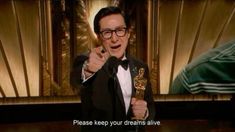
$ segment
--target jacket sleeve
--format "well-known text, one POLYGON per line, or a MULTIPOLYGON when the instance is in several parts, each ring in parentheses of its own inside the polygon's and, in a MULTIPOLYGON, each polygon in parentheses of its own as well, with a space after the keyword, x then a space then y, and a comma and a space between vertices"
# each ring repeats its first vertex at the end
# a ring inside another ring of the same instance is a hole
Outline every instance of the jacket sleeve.
POLYGON ((88 57, 84 55, 80 56, 78 56, 75 60, 73 64, 73 65, 70 75, 70 82, 73 87, 78 88, 82 83, 82 79, 81 77, 82 73, 82 69, 84 61, 88 59, 88 57))
POLYGON ((149 110, 149 115, 146 120, 154 120, 155 116, 155 106, 154 102, 152 89, 150 81, 149 72, 149 70, 147 66, 146 67, 146 76, 148 81, 147 82, 147 83, 145 94, 145 98, 144 96, 146 103, 147 101, 148 112, 149 110))

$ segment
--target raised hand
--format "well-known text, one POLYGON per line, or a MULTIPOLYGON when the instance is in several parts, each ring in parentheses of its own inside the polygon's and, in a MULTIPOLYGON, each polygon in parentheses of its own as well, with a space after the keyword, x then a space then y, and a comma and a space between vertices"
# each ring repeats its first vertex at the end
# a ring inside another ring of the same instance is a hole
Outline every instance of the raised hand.
POLYGON ((103 65, 104 65, 108 58, 109 58, 110 54, 104 50, 102 46, 100 46, 96 48, 93 48, 90 52, 88 56, 89 57, 87 61, 85 62, 84 73, 86 78, 88 77, 99 70, 100 69, 101 69, 103 65))

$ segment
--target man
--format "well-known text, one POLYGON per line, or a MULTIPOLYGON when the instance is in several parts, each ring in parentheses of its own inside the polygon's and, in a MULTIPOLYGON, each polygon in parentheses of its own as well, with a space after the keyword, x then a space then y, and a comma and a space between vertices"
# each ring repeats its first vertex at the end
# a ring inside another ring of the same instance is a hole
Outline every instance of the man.
POLYGON ((129 131, 133 130, 132 126, 126 125, 125 127, 124 121, 129 120, 133 117, 137 117, 146 120, 152 120, 155 115, 154 103, 149 78, 149 73, 147 65, 133 58, 125 53, 130 35, 129 28, 129 24, 125 16, 118 7, 107 7, 101 9, 96 15, 94 21, 94 30, 102 46, 93 49, 86 55, 82 55, 76 58, 73 71, 71 73, 71 83, 75 85, 79 83, 83 84, 81 91, 81 97, 83 113, 83 120, 114 121, 122 121, 120 126, 114 127, 99 125, 101 126, 96 125, 84 127, 84 130, 90 131, 103 129, 100 131, 129 131), (139 99, 135 98, 135 88, 133 84, 133 78, 139 75, 139 69, 144 69, 145 70, 143 77, 148 80, 145 88, 144 99, 139 99), (123 68, 120 64, 125 63, 127 69, 123 68))
POLYGON ((189 93, 193 94, 202 93, 220 93, 224 94, 229 93, 235 93, 235 41, 233 41, 219 47, 211 50, 202 55, 184 68, 174 81, 172 86, 170 89, 169 93, 174 94, 178 94, 189 93))

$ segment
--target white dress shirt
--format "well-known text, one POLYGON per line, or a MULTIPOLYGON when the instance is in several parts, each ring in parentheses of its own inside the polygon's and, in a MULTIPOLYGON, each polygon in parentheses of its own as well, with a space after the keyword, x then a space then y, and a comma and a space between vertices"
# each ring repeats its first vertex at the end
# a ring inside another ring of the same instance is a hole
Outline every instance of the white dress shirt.
POLYGON ((126 114, 128 111, 128 109, 130 105, 130 103, 132 92, 132 84, 130 70, 128 65, 128 69, 126 70, 121 66, 119 64, 118 69, 117 76, 119 81, 122 92, 125 105, 126 114))

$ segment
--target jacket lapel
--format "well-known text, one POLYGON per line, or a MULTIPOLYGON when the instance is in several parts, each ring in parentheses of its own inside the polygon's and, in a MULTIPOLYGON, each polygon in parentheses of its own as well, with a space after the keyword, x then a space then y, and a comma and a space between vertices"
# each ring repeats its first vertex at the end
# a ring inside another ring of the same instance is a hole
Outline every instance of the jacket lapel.
POLYGON ((125 111, 125 105, 123 95, 121 89, 121 88, 117 75, 115 76, 116 80, 117 94, 118 97, 120 102, 121 102, 121 103, 123 107, 124 113, 125 111))
MULTIPOLYGON (((135 96, 135 91, 133 79, 137 74, 137 67, 134 63, 132 58, 129 56, 127 56, 127 57, 129 61, 129 66, 131 75, 132 87, 132 93, 131 98, 135 96)), ((131 117, 132 116, 131 103, 129 109, 127 113, 128 117, 131 117)))
MULTIPOLYGON (((132 93, 131 97, 134 97, 135 95, 135 91, 133 79, 138 73, 137 70, 138 70, 136 65, 134 64, 133 59, 129 56, 128 55, 126 56, 129 61, 129 68, 131 76, 132 86, 132 93)), ((117 84, 116 83, 117 87, 117 95, 119 99, 119 100, 121 103, 123 107, 124 112, 125 110, 125 104, 123 96, 121 89, 121 87, 118 79, 117 76, 115 76, 117 81, 116 80, 117 84)), ((129 115, 130 117, 131 112, 131 108, 130 110, 131 105, 130 105, 127 115, 129 115)))
POLYGON ((137 76, 137 65, 136 67, 133 61, 134 60, 130 58, 132 57, 127 56, 127 57, 129 60, 129 66, 131 75, 132 87, 132 97, 134 97, 135 93, 134 82, 133 81, 135 76, 137 76))

